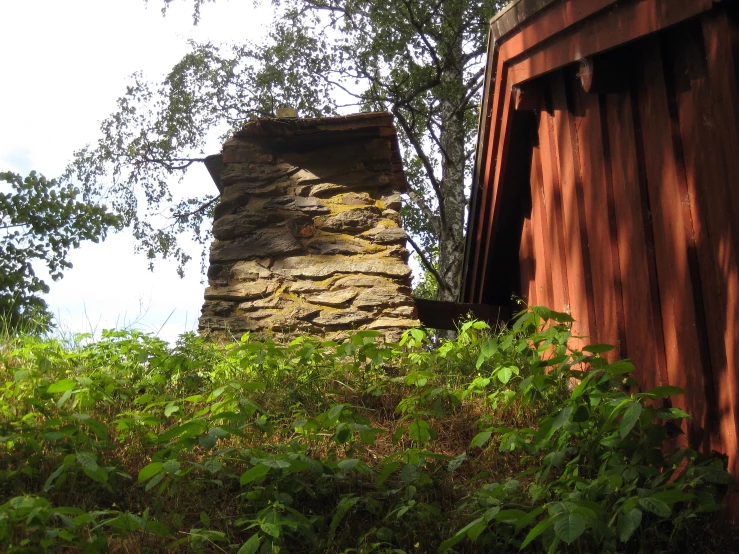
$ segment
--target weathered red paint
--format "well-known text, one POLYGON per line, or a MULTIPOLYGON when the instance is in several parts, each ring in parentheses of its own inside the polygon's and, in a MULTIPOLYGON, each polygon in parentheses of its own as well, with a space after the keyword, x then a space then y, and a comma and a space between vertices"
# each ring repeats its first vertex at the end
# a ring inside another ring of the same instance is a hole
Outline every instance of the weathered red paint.
MULTIPOLYGON (((479 302, 485 298, 518 295, 531 304, 546 304, 574 315, 578 331, 591 341, 617 344, 617 355, 630 357, 638 368, 636 376, 643 389, 671 383, 688 391, 674 402, 695 416, 686 426, 687 440, 706 451, 716 450, 728 456, 730 470, 739 479, 739 187, 735 186, 739 173, 739 6, 725 0, 549 0, 537 11, 533 0, 518 0, 517 6, 491 25, 491 50, 483 103, 462 302, 479 302), (506 271, 489 263, 508 244, 517 245, 520 283, 509 290, 490 290, 493 272, 506 271), (579 61, 587 55, 590 71, 608 74, 607 80, 593 73, 583 89, 579 61), (509 224, 501 225, 502 215, 521 212, 515 237, 509 224), (521 136, 523 126, 533 139, 524 147, 510 137, 521 136), (512 194, 527 186, 526 194, 512 194)), ((734 495, 733 514, 739 517, 739 502, 734 495)))

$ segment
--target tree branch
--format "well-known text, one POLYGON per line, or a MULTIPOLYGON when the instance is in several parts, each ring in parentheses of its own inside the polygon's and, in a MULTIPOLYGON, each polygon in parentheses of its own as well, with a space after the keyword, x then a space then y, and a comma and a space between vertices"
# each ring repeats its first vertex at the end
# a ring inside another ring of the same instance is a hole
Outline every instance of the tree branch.
POLYGON ((437 271, 427 258, 423 252, 415 242, 409 235, 407 239, 411 245, 418 255, 422 263, 428 272, 432 274, 437 282, 438 286, 448 292, 450 292, 450 289, 442 279, 437 271))
POLYGON ((139 156, 143 161, 150 163, 155 163, 163 166, 169 171, 182 170, 186 169, 194 163, 199 162, 204 162, 206 158, 173 158, 167 159, 151 158, 142 152, 139 156), (183 162, 181 165, 173 165, 173 163, 178 163, 183 162))
POLYGON ((441 234, 441 230, 438 218, 428 207, 425 201, 420 197, 413 191, 409 189, 406 193, 413 203, 421 209, 424 213, 428 219, 437 236, 441 234))

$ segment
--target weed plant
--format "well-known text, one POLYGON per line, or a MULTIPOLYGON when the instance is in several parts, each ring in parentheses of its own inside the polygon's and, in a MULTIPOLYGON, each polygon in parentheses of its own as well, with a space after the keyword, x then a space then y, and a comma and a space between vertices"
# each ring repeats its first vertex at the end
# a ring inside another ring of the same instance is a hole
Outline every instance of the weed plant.
POLYGON ((379 332, 360 331, 341 344, 301 338, 284 345, 246 335, 237 343, 218 346, 191 334, 183 336, 175 347, 138 331, 105 332, 101 340, 73 348, 50 339, 5 337, 0 349, 0 548, 4 552, 223 552, 254 553, 611 552, 730 552, 731 532, 714 533, 716 514, 731 480, 720 459, 708 459, 669 436, 689 415, 667 402, 683 390, 665 386, 640 393, 630 374, 635 367, 627 360, 608 363, 605 344, 573 349, 569 316, 538 307, 520 313, 509 329, 493 330, 479 320, 464 323, 456 339, 433 347, 422 330, 409 330, 398 345, 381 343, 379 332))

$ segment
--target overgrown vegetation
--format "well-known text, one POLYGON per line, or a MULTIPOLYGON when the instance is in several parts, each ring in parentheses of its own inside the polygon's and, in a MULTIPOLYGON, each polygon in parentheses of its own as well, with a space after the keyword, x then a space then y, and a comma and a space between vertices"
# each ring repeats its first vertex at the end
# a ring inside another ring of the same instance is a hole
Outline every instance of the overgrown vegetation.
POLYGON ((1 351, 0 438, 0 549, 9 552, 306 552, 729 552, 731 535, 711 525, 730 477, 719 459, 707 459, 669 438, 664 422, 679 423, 689 415, 669 405, 669 397, 683 393, 673 386, 635 393, 628 360, 610 363, 601 355, 610 348, 601 344, 570 351, 569 316, 535 307, 519 315, 510 329, 493 331, 481 322, 465 322, 457 339, 432 348, 421 330, 409 330, 400 345, 378 344, 376 332, 359 331, 342 344, 301 339, 284 346, 246 336, 238 343, 218 347, 188 334, 173 348, 153 337, 133 332, 107 332, 100 341, 72 348, 51 340, 7 339, 1 351))

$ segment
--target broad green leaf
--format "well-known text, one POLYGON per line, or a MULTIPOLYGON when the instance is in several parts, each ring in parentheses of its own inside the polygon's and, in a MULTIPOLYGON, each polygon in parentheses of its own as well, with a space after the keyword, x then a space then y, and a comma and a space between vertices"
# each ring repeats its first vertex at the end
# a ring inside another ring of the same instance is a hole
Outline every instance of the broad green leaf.
POLYGON ((457 532, 453 536, 446 540, 441 543, 438 549, 438 553, 442 553, 446 552, 460 542, 465 539, 466 535, 465 533, 457 532))
POLYGON ((618 539, 622 542, 627 542, 638 528, 641 524, 642 511, 638 508, 633 508, 618 518, 618 524, 616 527, 616 531, 618 534, 618 539))
POLYGON ((157 474, 148 481, 145 487, 145 491, 149 491, 158 485, 167 475, 165 472, 160 472, 157 474))
POLYGON ((611 374, 617 375, 622 374, 633 372, 635 370, 635 366, 630 362, 626 360, 621 360, 606 366, 606 371, 611 374))
POLYGON ((164 464, 161 462, 152 462, 141 469, 138 475, 138 482, 143 482, 158 474, 162 469, 164 464))
POLYGON ((514 368, 513 366, 505 366, 500 368, 499 368, 496 374, 497 378, 501 381, 502 384, 507 384, 510 380, 513 375, 515 370, 516 374, 518 372, 518 368, 514 368))
POLYGON ((491 431, 484 431, 477 434, 472 440, 470 444, 471 447, 480 447, 480 448, 484 447, 486 443, 490 440, 492 433, 491 431))
POLYGON ((488 524, 486 520, 481 518, 475 523, 467 529, 467 535, 469 539, 474 543, 480 535, 486 530, 488 524))
POLYGON ((54 481, 67 469, 67 464, 63 464, 57 468, 47 479, 44 485, 44 491, 50 490, 53 485, 54 481))
POLYGON ((341 461, 336 466, 343 471, 350 471, 355 468, 359 464, 359 460, 355 458, 350 459, 345 459, 341 461))
POLYGON ((622 438, 626 437, 630 432, 638 420, 642 412, 643 406, 638 402, 632 402, 626 410, 619 425, 619 433, 622 438))
POLYGON ((167 537, 171 536, 171 530, 165 525, 157 521, 151 520, 145 521, 144 529, 148 532, 156 536, 161 537, 167 537))
POLYGON ((557 537, 566 543, 570 544, 579 538, 585 530, 586 526, 584 519, 578 515, 566 512, 557 515, 554 519, 554 530, 557 537))
POLYGON ((646 392, 645 394, 659 398, 663 398, 685 394, 684 389, 676 386, 658 386, 646 392))
POLYGON ((174 413, 180 410, 179 406, 175 405, 173 401, 167 404, 164 410, 164 413, 165 417, 169 417, 174 413))
POLYGON ((552 517, 548 517, 541 521, 533 528, 529 532, 521 545, 520 550, 522 550, 527 547, 530 543, 543 533, 550 527, 551 527, 554 521, 552 517))
POLYGON ((593 378, 600 375, 600 371, 590 371, 580 382, 575 388, 572 393, 571 398, 574 400, 581 396, 584 392, 593 378))
POLYGON ((678 489, 673 489, 671 490, 663 491, 652 494, 651 498, 660 500, 668 504, 668 505, 672 505, 678 502, 682 502, 692 500, 696 495, 688 493, 682 491, 678 489))
POLYGON ((261 522, 260 527, 263 532, 275 538, 279 538, 281 533, 280 530, 280 526, 273 523, 261 522))
POLYGON ((556 430, 560 428, 569 421, 573 411, 573 405, 567 405, 564 409, 560 410, 552 419, 552 429, 556 430))
POLYGON ((164 462, 162 466, 162 471, 168 474, 174 474, 179 470, 181 466, 180 462, 173 460, 169 460, 164 462))
POLYGON ((408 430, 410 438, 420 445, 424 445, 430 441, 431 437, 431 429, 429 423, 421 419, 416 419, 409 425, 408 430))
POLYGON ((83 453, 77 453, 77 460, 80 465, 85 469, 91 472, 95 472, 98 468, 98 466, 95 455, 90 453, 83 453))
POLYGON ((664 419, 692 419, 691 415, 681 409, 677 408, 661 408, 656 411, 657 417, 664 419))
POLYGON ((606 344, 592 344, 590 345, 584 346, 582 350, 585 352, 588 352, 592 354, 596 354, 608 352, 616 348, 612 345, 606 344))
POLYGON ((643 498, 640 498, 638 502, 646 510, 662 518, 668 518, 671 514, 671 508, 663 501, 653 497, 647 497, 643 498))
POLYGON ((330 525, 329 530, 328 543, 327 548, 332 546, 336 531, 341 522, 354 505, 360 500, 360 496, 348 496, 341 499, 338 504, 330 525))
POLYGON ((48 386, 47 393, 51 394, 65 392, 72 389, 77 385, 76 381, 69 379, 63 379, 48 386))
POLYGON ((467 456, 466 452, 462 452, 462 453, 455 457, 450 460, 448 464, 447 469, 450 473, 454 473, 463 463, 467 456))
POLYGON ((344 408, 345 404, 337 404, 339 405, 334 405, 329 411, 327 415, 328 419, 332 421, 336 420, 339 416, 344 408))
POLYGON ((261 539, 258 534, 254 534, 244 543, 238 551, 237 554, 257 554, 261 541, 261 539))
POLYGON ((507 509, 501 511, 497 513, 494 519, 500 522, 509 523, 517 526, 519 522, 529 514, 521 510, 517 509, 507 509))
POLYGON ((270 472, 270 467, 261 463, 251 468, 241 475, 240 479, 240 483, 242 486, 247 484, 265 475, 270 472))

